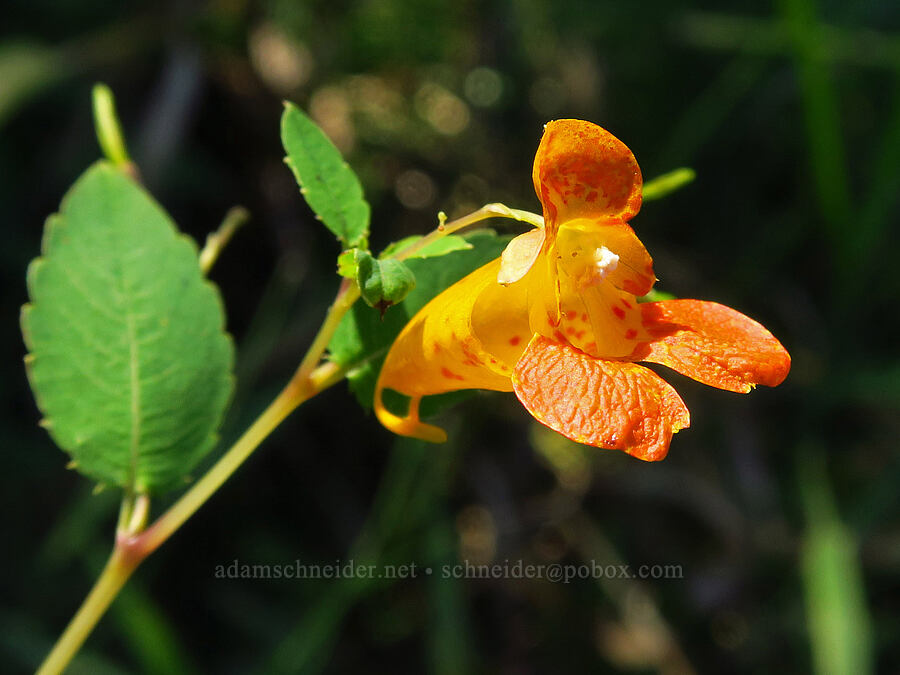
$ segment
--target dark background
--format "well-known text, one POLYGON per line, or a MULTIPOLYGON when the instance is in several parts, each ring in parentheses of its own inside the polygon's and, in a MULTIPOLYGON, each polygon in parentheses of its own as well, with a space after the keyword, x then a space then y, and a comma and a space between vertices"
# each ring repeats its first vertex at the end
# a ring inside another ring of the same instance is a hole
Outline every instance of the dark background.
POLYGON ((897 572, 900 561, 900 501, 897 229, 900 183, 900 14, 895 1, 663 2, 393 0, 138 2, 4 0, 0 27, 0 198, 4 226, 0 254, 0 424, 3 566, 0 582, 0 658, 6 670, 34 668, 81 602, 110 548, 118 497, 110 491, 95 495, 37 424, 39 416, 25 379, 18 321, 26 264, 38 254, 42 223, 80 172, 99 155, 92 128, 89 89, 98 80, 114 88, 128 142, 148 186, 184 229, 201 242, 235 203, 254 214, 214 269, 238 347, 238 390, 225 427, 226 441, 246 426, 290 377, 334 295, 336 244, 303 203, 282 157, 278 129, 282 98, 296 101, 325 128, 361 177, 373 209, 372 246, 433 228, 438 210, 460 215, 492 200, 537 211, 529 170, 544 122, 561 116, 588 119, 609 129, 633 150, 647 179, 682 165, 696 169, 696 182, 662 201, 649 203, 632 223, 654 257, 662 291, 727 303, 766 324, 793 354, 793 369, 785 385, 742 396, 713 390, 666 372, 692 410, 692 428, 676 436, 667 460, 650 465, 618 453, 578 447, 538 426, 511 395, 478 394, 442 417, 452 439, 445 447, 398 442, 339 385, 301 408, 185 527, 142 567, 90 639, 71 672, 557 673, 562 672, 895 672, 900 665, 897 572), (652 580, 441 579, 310 581, 215 579, 216 565, 349 561, 440 567, 458 562, 681 565, 681 578, 652 580))

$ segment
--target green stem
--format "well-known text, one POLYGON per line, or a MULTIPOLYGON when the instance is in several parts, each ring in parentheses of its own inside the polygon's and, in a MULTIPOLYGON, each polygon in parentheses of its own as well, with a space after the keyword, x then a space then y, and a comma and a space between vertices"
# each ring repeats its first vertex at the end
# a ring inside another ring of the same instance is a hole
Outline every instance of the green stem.
POLYGON ((146 557, 163 543, 212 496, 273 430, 298 406, 309 397, 300 395, 300 389, 292 378, 289 384, 266 409, 238 440, 203 477, 145 531, 138 536, 142 556, 146 557))
POLYGON ((136 537, 135 543, 143 558, 153 552, 201 507, 287 416, 301 404, 342 379, 346 371, 342 366, 329 362, 319 365, 327 346, 344 315, 359 297, 359 287, 346 278, 340 286, 337 296, 302 362, 288 384, 266 409, 238 440, 201 479, 146 530, 136 537))
POLYGON ((407 258, 437 240, 482 220, 494 217, 509 218, 528 223, 536 227, 541 228, 545 225, 542 216, 524 210, 512 209, 500 203, 492 203, 484 206, 472 213, 450 222, 440 224, 438 228, 392 256, 395 259, 402 260, 407 258))
POLYGON ((38 670, 36 675, 55 675, 64 671, 83 643, 138 565, 140 561, 131 556, 127 547, 122 547, 117 543, 106 565, 86 599, 38 670))
POLYGON ((250 212, 242 206, 237 206, 230 209, 217 230, 207 236, 206 243, 199 256, 199 262, 202 273, 207 275, 219 256, 221 252, 233 236, 236 231, 250 219, 250 212))
POLYGON ((311 381, 313 371, 320 362, 325 351, 344 315, 353 305, 360 296, 360 289, 356 282, 345 278, 342 282, 334 302, 325 318, 306 355, 298 368, 293 379, 302 382, 311 381))

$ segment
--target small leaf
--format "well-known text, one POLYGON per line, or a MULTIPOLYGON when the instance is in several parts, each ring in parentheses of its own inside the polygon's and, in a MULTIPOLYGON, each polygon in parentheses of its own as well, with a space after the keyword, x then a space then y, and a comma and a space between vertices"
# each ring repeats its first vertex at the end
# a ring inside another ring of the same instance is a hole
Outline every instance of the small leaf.
POLYGON ((439 259, 412 259, 406 264, 416 278, 416 286, 405 299, 381 319, 367 307, 359 303, 344 317, 329 346, 330 360, 352 369, 348 376, 349 385, 363 407, 371 408, 375 381, 390 345, 411 317, 430 300, 453 283, 500 255, 510 238, 499 236, 491 230, 479 230, 466 235, 465 239, 472 248, 451 253, 439 259))
POLYGON ((22 310, 22 331, 30 353, 26 359, 29 380, 52 437, 73 459, 79 471, 97 481, 142 493, 172 486, 189 473, 216 442, 216 433, 232 390, 233 343, 224 330, 224 311, 217 289, 201 276, 195 243, 179 234, 169 217, 143 189, 107 162, 99 162, 84 173, 63 199, 60 213, 47 219, 41 257, 32 262, 27 275, 31 303, 22 310))
POLYGON ((372 307, 378 308, 383 313, 389 307, 402 301, 415 286, 416 282, 414 274, 410 270, 403 262, 391 259, 385 260, 377 260, 366 251, 357 251, 356 257, 357 267, 357 280, 363 300, 372 307))
MULTIPOLYGON (((409 255, 406 259, 439 257, 455 251, 472 249, 472 245, 461 236, 455 235, 448 235, 434 241, 409 255)), ((388 258, 405 250, 418 241, 422 239, 422 235, 414 235, 390 244, 378 257, 382 259, 388 258)))
POLYGON ((286 162, 293 172, 306 201, 319 218, 338 238, 345 248, 367 247, 370 209, 357 176, 346 163, 338 150, 319 127, 295 105, 286 102, 281 124, 282 143, 287 153, 286 162))

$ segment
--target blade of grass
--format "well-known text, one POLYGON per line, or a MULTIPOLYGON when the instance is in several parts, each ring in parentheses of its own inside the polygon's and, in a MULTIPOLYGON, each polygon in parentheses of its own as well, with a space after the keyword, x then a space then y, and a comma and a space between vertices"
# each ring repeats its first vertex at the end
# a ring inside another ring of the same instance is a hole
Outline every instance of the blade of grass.
POLYGON ((801 553, 801 572, 806 601, 808 625, 814 671, 823 675, 864 675, 873 671, 870 618, 866 604, 863 575, 854 534, 841 521, 837 513, 824 465, 824 454, 809 448, 802 448, 798 453, 798 477, 807 526, 801 553))
POLYGON ((814 0, 780 0, 775 6, 789 33, 796 68, 805 122, 810 165, 813 175, 817 198, 831 248, 836 276, 835 289, 840 289, 854 274, 855 262, 847 253, 847 241, 855 236, 854 229, 851 225, 852 206, 843 145, 837 93, 825 57, 828 45, 822 40, 820 25, 817 20, 814 0))
MULTIPOLYGON (((729 13, 688 11, 683 14, 675 23, 676 35, 686 44, 696 49, 735 52, 765 56, 783 55, 791 51, 789 31, 777 20, 729 13)), ((900 40, 895 33, 855 27, 819 24, 818 30, 821 40, 829 46, 820 55, 824 62, 876 68, 894 68, 900 59, 900 40)), ((847 15, 853 13, 853 7, 841 8, 846 23, 847 15)))
POLYGON ((453 675, 475 672, 471 640, 467 625, 464 599, 465 595, 461 580, 452 577, 442 578, 441 566, 457 563, 458 559, 455 534, 448 516, 443 513, 431 526, 427 535, 425 551, 427 560, 432 567, 432 572, 428 579, 427 593, 429 599, 430 615, 428 623, 428 671, 434 675, 453 675))
MULTIPOLYGON (((860 261, 861 266, 867 263, 878 246, 891 221, 890 216, 900 197, 900 172, 897 168, 900 164, 900 62, 894 73, 892 113, 878 146, 880 151, 868 181, 869 189, 862 206, 856 227, 858 232, 855 241, 857 248, 853 256, 860 261)), ((859 274, 858 279, 866 278, 859 274)))

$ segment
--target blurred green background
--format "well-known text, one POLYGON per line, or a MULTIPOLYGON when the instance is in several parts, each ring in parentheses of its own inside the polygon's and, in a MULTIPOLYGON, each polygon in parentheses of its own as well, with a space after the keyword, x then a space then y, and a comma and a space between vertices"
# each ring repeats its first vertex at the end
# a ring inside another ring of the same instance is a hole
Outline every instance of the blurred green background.
POLYGON ((0 25, 0 199, 4 224, 0 258, 0 422, 3 570, 0 580, 0 660, 8 673, 35 667, 81 601, 110 549, 118 499, 74 474, 43 430, 25 378, 18 321, 27 262, 38 254, 42 224, 73 180, 99 154, 93 134, 89 89, 98 80, 113 87, 133 154, 149 187, 186 231, 201 241, 233 204, 244 204, 254 215, 215 267, 239 350, 238 390, 225 431, 226 441, 245 427, 293 373, 334 292, 336 245, 307 209, 283 160, 277 128, 283 98, 298 102, 323 126, 360 175, 373 208, 373 246, 434 227, 438 210, 460 215, 492 200, 537 211, 529 170, 545 121, 562 117, 586 118, 609 129, 633 150, 647 179, 681 165, 696 168, 697 181, 664 201, 649 203, 632 223, 653 255, 662 291, 727 303, 769 326, 793 355, 793 371, 784 386, 743 396, 712 390, 667 372, 692 411, 693 427, 675 438, 667 460, 650 465, 618 453, 579 447, 537 426, 511 395, 479 394, 442 416, 452 442, 434 447, 394 439, 340 385, 301 408, 195 518, 143 566, 88 642, 71 673, 574 673, 583 672, 862 673, 900 670, 900 455, 897 256, 900 198, 900 10, 895 0, 643 3, 443 0, 133 2, 4 0, 0 25), (441 579, 311 581, 215 579, 215 565, 325 563, 350 560, 376 564, 524 563, 681 565, 683 578, 652 580, 441 579))

